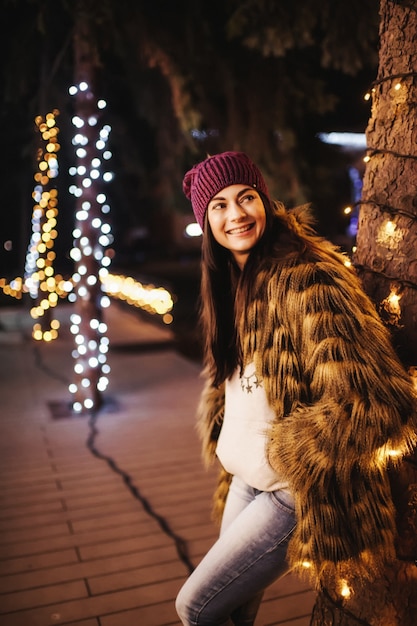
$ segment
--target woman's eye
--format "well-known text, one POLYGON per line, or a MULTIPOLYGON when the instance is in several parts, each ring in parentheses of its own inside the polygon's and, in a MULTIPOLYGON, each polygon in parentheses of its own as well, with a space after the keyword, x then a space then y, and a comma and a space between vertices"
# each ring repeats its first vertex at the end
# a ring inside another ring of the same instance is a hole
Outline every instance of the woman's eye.
POLYGON ((251 201, 253 200, 255 196, 251 194, 246 194, 248 195, 243 196, 240 202, 251 201))

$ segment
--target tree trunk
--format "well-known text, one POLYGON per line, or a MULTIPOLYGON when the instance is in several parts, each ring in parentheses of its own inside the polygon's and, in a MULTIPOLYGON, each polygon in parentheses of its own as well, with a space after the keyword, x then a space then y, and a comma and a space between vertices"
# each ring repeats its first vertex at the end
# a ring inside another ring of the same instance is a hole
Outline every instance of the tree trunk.
POLYGON ((78 130, 78 140, 74 136, 77 172, 75 179, 77 190, 75 204, 76 215, 74 248, 72 254, 75 264, 74 280, 75 304, 76 315, 71 318, 76 343, 74 353, 75 358, 74 383, 69 387, 74 396, 73 408, 75 412, 86 412, 99 409, 103 403, 101 384, 103 360, 100 351, 103 339, 102 332, 102 295, 99 272, 102 256, 100 240, 102 220, 101 204, 98 200, 102 191, 102 178, 91 173, 99 171, 100 165, 94 165, 95 159, 100 163, 97 143, 101 136, 99 132, 99 110, 97 104, 97 76, 100 66, 91 26, 94 14, 94 5, 84 0, 78 0, 75 15, 74 44, 74 74, 76 91, 73 122, 78 130))
POLYGON ((396 346, 404 361, 409 365, 417 364, 417 119, 415 113, 417 94, 417 43, 415 38, 417 30, 417 1, 406 3, 381 0, 380 53, 379 74, 374 86, 372 113, 367 130, 368 157, 369 161, 366 166, 357 240, 357 250, 355 261, 361 274, 365 288, 393 329, 396 346), (400 300, 386 300, 395 291, 400 300))
MULTIPOLYGON (((355 261, 365 289, 373 300, 386 324, 391 328, 394 344, 400 357, 413 374, 417 372, 417 122, 415 114, 417 95, 417 0, 380 0, 380 48, 378 77, 373 86, 372 95, 373 100, 372 111, 367 130, 367 161, 360 212, 355 261)), ((333 599, 325 592, 319 594, 312 615, 311 626, 352 626, 360 624, 376 626, 415 626, 417 617, 417 459, 415 455, 403 462, 399 470, 391 472, 392 491, 398 515, 397 561, 388 567, 381 578, 371 583, 359 581, 348 598, 333 599)))

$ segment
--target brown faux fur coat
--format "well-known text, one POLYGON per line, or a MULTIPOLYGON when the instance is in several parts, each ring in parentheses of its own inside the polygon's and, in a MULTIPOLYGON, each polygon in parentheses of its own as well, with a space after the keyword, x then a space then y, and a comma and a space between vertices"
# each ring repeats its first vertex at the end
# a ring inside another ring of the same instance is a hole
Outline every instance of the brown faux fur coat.
MULTIPOLYGON (((283 211, 280 216, 283 227, 293 231, 305 244, 303 252, 289 255, 281 260, 263 263, 257 274, 255 289, 256 296, 240 321, 239 333, 245 364, 254 361, 276 416, 271 429, 268 452, 270 463, 289 482, 295 498, 297 524, 289 548, 289 562, 294 570, 307 573, 315 584, 332 587, 355 570, 356 575, 375 573, 382 563, 394 557, 395 515, 388 477, 392 450, 406 454, 416 445, 416 397, 412 382, 393 350, 388 333, 361 287, 354 271, 345 265, 346 258, 329 243, 316 235, 311 227, 309 215, 303 210, 283 211)), ((208 378, 201 398, 198 426, 206 462, 213 461, 224 410, 224 384, 216 388, 208 378)), ((215 509, 220 516, 231 478, 223 470, 215 498, 215 509)))

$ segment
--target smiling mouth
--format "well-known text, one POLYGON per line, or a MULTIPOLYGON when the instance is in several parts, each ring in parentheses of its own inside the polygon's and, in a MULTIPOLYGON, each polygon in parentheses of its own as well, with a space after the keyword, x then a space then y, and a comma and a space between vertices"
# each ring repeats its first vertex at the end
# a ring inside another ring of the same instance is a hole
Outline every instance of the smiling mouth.
POLYGON ((234 235, 237 234, 241 234, 250 231, 254 226, 254 224, 252 223, 240 227, 228 230, 227 232, 230 236, 230 234, 234 235))

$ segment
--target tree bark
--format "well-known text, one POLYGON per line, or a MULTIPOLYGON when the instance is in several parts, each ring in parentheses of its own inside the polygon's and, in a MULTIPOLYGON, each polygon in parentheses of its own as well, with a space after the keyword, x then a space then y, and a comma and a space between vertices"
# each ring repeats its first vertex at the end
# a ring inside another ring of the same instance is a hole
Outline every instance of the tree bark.
MULTIPOLYGON (((360 210, 356 252, 354 260, 366 291, 373 300, 383 319, 392 331, 393 341, 399 355, 412 374, 417 372, 417 190, 417 122, 415 112, 417 97, 417 0, 380 0, 380 44, 378 76, 372 91, 372 110, 367 129, 367 162, 360 210)), ((397 511, 398 527, 397 560, 386 569, 379 579, 370 583, 357 580, 349 598, 337 598, 324 591, 319 593, 311 620, 311 626, 356 626, 360 624, 376 626, 415 626, 417 617, 417 459, 415 455, 402 463, 399 469, 391 471, 392 492, 397 511)))
POLYGON ((402 3, 391 0, 381 0, 380 51, 379 73, 374 85, 372 112, 367 129, 368 161, 365 172, 355 259, 365 288, 393 329, 396 346, 403 360, 410 365, 417 364, 417 119, 415 113, 417 98, 417 45, 415 37, 417 30, 417 2, 402 3), (396 316, 386 300, 394 289, 400 297, 398 304, 400 317, 396 316))
POLYGON ((93 226, 93 219, 101 219, 101 210, 96 198, 101 190, 100 180, 92 180, 90 187, 83 186, 84 174, 80 173, 80 168, 91 169, 94 158, 98 156, 95 146, 98 139, 96 126, 86 122, 91 118, 98 118, 97 99, 97 75, 100 65, 90 26, 92 11, 91 3, 77 0, 74 34, 74 76, 76 85, 86 84, 88 88, 78 90, 75 99, 74 112, 84 124, 81 130, 86 142, 82 144, 85 151, 84 155, 77 156, 76 163, 78 170, 76 178, 77 185, 83 192, 76 196, 75 206, 76 216, 75 225, 78 232, 74 245, 79 251, 80 256, 75 259, 75 275, 78 279, 74 288, 76 295, 75 309, 79 317, 78 323, 79 331, 76 337, 76 350, 74 374, 74 401, 73 406, 76 412, 86 412, 99 409, 103 403, 102 394, 98 387, 101 371, 100 365, 96 364, 91 365, 91 357, 96 356, 101 339, 99 324, 102 320, 101 291, 99 276, 100 263, 96 257, 95 251, 99 248, 99 230, 93 226), (88 219, 78 217, 88 205, 88 219), (82 352, 79 344, 85 348, 82 352), (84 240, 87 245, 81 245, 84 240))

